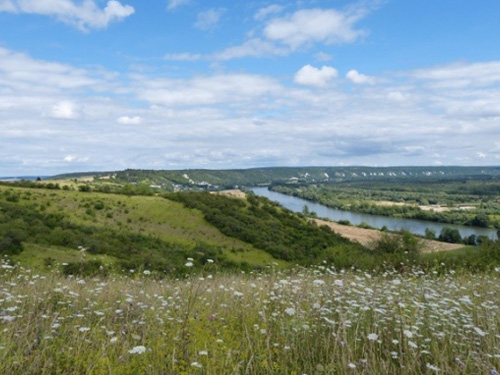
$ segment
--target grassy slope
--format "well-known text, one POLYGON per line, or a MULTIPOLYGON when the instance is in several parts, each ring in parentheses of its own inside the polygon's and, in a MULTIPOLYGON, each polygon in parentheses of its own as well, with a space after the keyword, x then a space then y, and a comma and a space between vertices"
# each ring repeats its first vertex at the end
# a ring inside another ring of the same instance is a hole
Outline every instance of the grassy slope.
MULTIPOLYGON (((14 188, 0 186, 0 195, 4 190, 10 189, 21 194, 20 205, 32 205, 43 206, 46 213, 63 213, 68 220, 74 223, 87 226, 106 227, 125 232, 136 232, 147 235, 153 235, 167 241, 194 247, 199 241, 222 248, 228 259, 238 262, 245 261, 253 265, 264 265, 273 262, 285 265, 285 261, 278 261, 267 253, 239 240, 225 236, 205 220, 199 211, 185 208, 182 204, 159 197, 129 196, 108 194, 58 190, 14 188)), ((16 257, 23 263, 32 266, 42 266, 44 258, 51 257, 60 262, 73 261, 80 259, 80 253, 74 249, 63 249, 51 246, 45 247, 28 243, 26 251, 16 257)))

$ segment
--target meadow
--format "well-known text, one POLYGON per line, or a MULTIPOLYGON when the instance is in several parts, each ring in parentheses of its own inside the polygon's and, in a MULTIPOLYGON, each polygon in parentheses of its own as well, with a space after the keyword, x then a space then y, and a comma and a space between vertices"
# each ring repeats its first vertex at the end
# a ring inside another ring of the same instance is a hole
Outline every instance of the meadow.
POLYGON ((345 271, 336 269, 327 264, 285 271, 270 268, 263 272, 222 273, 214 263, 208 262, 201 273, 189 274, 193 261, 186 259, 185 266, 189 275, 181 279, 158 279, 156 274, 147 270, 102 278, 63 277, 56 266, 52 272, 40 274, 13 263, 6 256, 0 266, 0 373, 9 374, 310 374, 497 374, 500 369, 500 268, 490 273, 432 272, 427 273, 415 268, 404 274, 392 271, 376 274, 353 270, 345 271))

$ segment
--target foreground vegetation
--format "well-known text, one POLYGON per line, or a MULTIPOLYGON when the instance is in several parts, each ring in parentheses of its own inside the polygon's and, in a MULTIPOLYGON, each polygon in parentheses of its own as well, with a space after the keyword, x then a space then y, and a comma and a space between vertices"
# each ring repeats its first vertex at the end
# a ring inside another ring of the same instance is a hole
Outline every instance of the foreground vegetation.
MULTIPOLYGON (((155 273, 145 269, 141 274, 103 278, 64 278, 56 272, 41 275, 3 260, 0 266, 0 374, 228 374, 497 374, 500 369, 500 288, 500 269, 488 274, 463 274, 451 271, 441 274, 413 269, 404 274, 392 271, 376 274, 353 270, 344 272, 327 265, 306 269, 243 274, 219 274, 216 266, 209 262, 201 273, 178 280, 156 279, 155 273)), ((185 269, 190 270, 191 261, 186 258, 185 269)))

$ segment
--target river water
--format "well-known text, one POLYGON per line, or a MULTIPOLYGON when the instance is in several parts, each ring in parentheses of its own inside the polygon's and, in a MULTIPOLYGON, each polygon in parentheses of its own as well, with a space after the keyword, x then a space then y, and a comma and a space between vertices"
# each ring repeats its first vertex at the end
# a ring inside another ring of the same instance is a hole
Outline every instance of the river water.
POLYGON ((275 192, 269 190, 265 186, 251 189, 256 195, 265 197, 280 204, 284 207, 296 212, 301 212, 306 204, 310 211, 314 211, 321 218, 327 218, 334 221, 347 220, 353 225, 358 225, 364 222, 372 227, 380 229, 385 226, 392 231, 397 231, 405 229, 415 234, 424 235, 426 228, 433 230, 438 236, 443 227, 448 227, 458 229, 462 237, 469 236, 473 234, 477 236, 483 235, 493 239, 497 238, 496 230, 494 229, 439 223, 410 219, 403 219, 377 215, 373 215, 330 208, 321 204, 309 201, 304 199, 275 192))

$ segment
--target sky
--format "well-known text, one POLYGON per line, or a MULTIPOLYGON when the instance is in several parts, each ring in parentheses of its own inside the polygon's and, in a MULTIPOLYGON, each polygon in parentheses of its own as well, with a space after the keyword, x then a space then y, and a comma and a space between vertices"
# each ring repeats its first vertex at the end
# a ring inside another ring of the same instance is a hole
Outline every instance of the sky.
POLYGON ((357 1, 335 0, 268 1, 218 0, 0 0, 0 176, 43 175, 81 171, 104 171, 128 169, 244 168, 278 166, 500 165, 500 2, 496 0, 361 0, 357 1))

